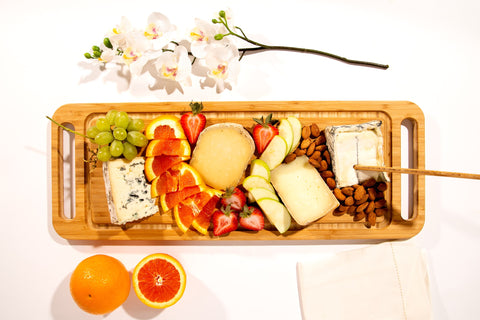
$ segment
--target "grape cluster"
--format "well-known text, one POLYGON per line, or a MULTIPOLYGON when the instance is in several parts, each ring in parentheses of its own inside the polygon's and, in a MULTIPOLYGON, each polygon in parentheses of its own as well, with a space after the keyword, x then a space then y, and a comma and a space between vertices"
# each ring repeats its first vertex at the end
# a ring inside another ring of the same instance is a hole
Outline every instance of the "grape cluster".
POLYGON ((142 132, 145 122, 141 119, 131 119, 125 111, 110 110, 106 113, 105 117, 99 118, 94 126, 88 128, 86 134, 93 142, 99 146, 97 154, 98 160, 105 162, 115 158, 123 157, 129 160, 135 158, 138 152, 137 147, 143 147, 147 145, 148 140, 142 132))

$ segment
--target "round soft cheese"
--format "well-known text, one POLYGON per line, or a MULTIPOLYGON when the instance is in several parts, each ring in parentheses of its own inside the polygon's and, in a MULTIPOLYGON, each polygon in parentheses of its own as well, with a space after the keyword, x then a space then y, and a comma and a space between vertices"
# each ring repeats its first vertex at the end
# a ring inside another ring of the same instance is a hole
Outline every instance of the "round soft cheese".
POLYGON ((239 184, 249 163, 255 151, 255 144, 250 134, 241 125, 234 123, 219 123, 208 127, 203 130, 200 135, 192 155, 190 163, 200 174, 207 185, 218 190, 224 190, 229 187, 234 187, 239 184))

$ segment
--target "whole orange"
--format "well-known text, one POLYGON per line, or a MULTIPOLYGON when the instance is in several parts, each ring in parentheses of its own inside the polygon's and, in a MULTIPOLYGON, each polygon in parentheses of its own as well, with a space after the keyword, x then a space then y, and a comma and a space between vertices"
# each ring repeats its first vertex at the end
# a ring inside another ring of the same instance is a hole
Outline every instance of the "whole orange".
POLYGON ((80 308, 89 313, 96 314, 105 314, 111 312, 123 304, 129 295, 131 284, 130 276, 124 265, 119 260, 107 255, 99 254, 87 258, 80 262, 72 274, 70 280, 70 291, 74 300, 80 308))

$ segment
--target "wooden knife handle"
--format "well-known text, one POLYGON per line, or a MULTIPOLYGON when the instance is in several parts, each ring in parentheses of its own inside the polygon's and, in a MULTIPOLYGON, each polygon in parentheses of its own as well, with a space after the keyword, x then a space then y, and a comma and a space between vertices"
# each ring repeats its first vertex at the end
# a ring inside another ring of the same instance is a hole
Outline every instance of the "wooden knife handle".
POLYGON ((480 179, 480 174, 463 173, 455 172, 437 171, 433 170, 417 169, 404 168, 394 167, 367 166, 358 165, 354 165, 354 169, 358 170, 371 171, 385 172, 398 173, 402 173, 418 175, 424 175, 439 176, 460 178, 471 179, 480 179))

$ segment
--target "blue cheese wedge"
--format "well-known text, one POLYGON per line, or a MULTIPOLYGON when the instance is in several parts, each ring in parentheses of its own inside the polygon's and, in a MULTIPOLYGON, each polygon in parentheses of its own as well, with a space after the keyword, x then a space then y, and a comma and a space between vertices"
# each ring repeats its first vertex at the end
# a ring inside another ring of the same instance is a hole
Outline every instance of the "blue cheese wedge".
POLYGON ((327 146, 331 156, 332 164, 332 168, 335 175, 336 183, 337 187, 340 188, 361 183, 373 177, 376 181, 389 181, 386 172, 360 171, 353 168, 354 165, 376 166, 384 166, 383 145, 383 138, 381 128, 382 122, 377 120, 365 123, 352 125, 332 126, 325 128, 325 134, 327 142, 327 146))
POLYGON ((128 222, 134 221, 154 215, 159 209, 155 199, 151 198, 150 186, 147 182, 144 173, 144 165, 145 161, 143 157, 137 157, 129 162, 123 159, 118 159, 103 163, 103 174, 107 197, 107 202, 110 214, 111 222, 114 224, 122 225, 128 222))

